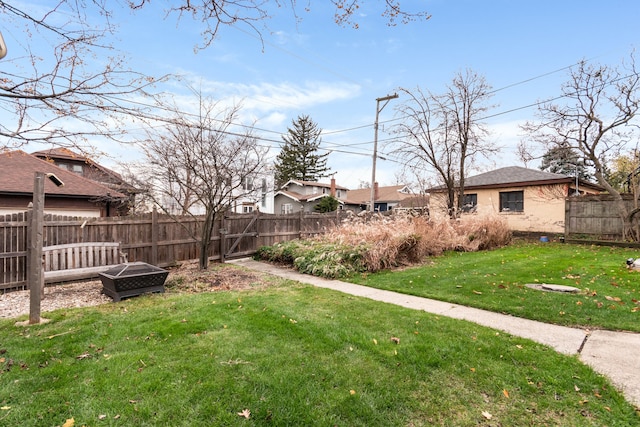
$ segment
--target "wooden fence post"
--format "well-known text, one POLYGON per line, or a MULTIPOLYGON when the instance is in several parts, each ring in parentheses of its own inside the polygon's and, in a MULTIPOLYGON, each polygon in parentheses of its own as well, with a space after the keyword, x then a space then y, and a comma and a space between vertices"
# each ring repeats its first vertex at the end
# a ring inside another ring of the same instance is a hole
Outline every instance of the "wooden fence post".
POLYGON ((299 233, 299 238, 302 239, 303 237, 302 229, 303 229, 304 210, 304 207, 302 207, 300 211, 299 221, 299 225, 298 229, 299 233))
POLYGON ((151 247, 151 265, 158 265, 158 243, 159 231, 158 214, 157 209, 154 205, 152 212, 151 219, 151 240, 152 238, 151 247))
POLYGON ((34 177, 33 196, 33 203, 30 218, 28 222, 29 229, 28 264, 28 284, 30 292, 30 303, 29 324, 35 324, 40 323, 41 303, 43 288, 42 257, 43 237, 44 183, 44 173, 40 172, 36 172, 34 177))
POLYGON ((219 235, 219 258, 221 263, 225 263, 225 247, 227 230, 225 228, 225 223, 224 216, 225 218, 224 212, 221 216, 220 222, 219 235))

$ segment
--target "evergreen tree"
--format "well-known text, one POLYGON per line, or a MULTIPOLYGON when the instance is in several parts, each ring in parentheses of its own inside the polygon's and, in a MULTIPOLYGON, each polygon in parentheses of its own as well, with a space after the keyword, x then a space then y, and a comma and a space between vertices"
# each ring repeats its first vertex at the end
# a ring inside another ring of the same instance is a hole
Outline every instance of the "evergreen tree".
POLYGON ((336 211, 339 205, 339 200, 332 196, 322 197, 317 205, 315 205, 314 210, 317 212, 324 213, 336 211))
POLYGON ((567 145, 558 145, 551 148, 543 155, 541 164, 539 169, 545 171, 575 177, 577 170, 579 179, 588 181, 592 181, 592 175, 590 174, 584 159, 580 159, 578 153, 572 148, 567 145))
POLYGON ((318 152, 321 141, 320 135, 322 130, 307 115, 298 116, 297 120, 292 121, 292 127, 288 128, 288 133, 282 137, 284 142, 274 164, 275 170, 275 184, 278 189, 290 180, 315 181, 330 175, 330 170, 327 166, 327 158, 330 153, 320 154, 318 152))

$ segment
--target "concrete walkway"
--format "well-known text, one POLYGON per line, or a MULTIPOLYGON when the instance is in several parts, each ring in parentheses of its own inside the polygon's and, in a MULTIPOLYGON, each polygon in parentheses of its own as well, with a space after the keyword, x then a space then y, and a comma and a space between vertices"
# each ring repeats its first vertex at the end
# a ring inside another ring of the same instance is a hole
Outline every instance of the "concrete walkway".
POLYGON ((640 408, 640 334, 599 330, 591 331, 549 324, 459 305, 372 288, 334 280, 329 280, 296 272, 292 270, 246 258, 228 261, 239 266, 308 284, 374 300, 398 305, 404 307, 471 322, 499 330, 546 345, 561 353, 569 355, 578 355, 581 360, 598 372, 608 377, 623 393, 632 404, 640 408))

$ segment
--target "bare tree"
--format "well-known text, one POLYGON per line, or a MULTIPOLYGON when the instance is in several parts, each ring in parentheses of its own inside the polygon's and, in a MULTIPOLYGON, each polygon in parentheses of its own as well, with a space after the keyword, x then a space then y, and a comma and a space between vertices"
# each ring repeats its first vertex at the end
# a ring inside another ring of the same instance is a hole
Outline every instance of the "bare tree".
POLYGON ((148 140, 142 145, 146 155, 146 162, 138 166, 138 185, 146 185, 147 193, 164 212, 171 215, 178 214, 202 217, 202 228, 192 235, 200 244, 199 267, 207 269, 209 249, 215 221, 235 202, 253 194, 257 189, 248 189, 245 183, 262 174, 266 166, 264 160, 267 149, 259 146, 251 130, 234 131, 233 127, 239 112, 239 106, 221 109, 218 104, 207 98, 200 97, 199 112, 192 116, 176 110, 175 115, 163 128, 150 130, 148 140))
POLYGON ((640 241, 640 230, 633 226, 633 217, 638 212, 636 200, 636 209, 629 209, 624 202, 619 190, 609 181, 606 166, 607 161, 618 156, 633 137, 636 126, 634 119, 640 107, 639 77, 633 53, 628 61, 617 67, 588 63, 584 61, 571 71, 569 79, 562 87, 562 103, 549 103, 541 104, 538 109, 538 122, 527 122, 522 128, 530 134, 530 140, 546 148, 564 146, 569 147, 579 152, 594 170, 594 175, 598 183, 614 197, 614 204, 624 224, 624 237, 640 241))
MULTIPOLYGON (((97 26, 80 3, 61 0, 51 10, 41 8, 21 9, 25 4, 0 1, 0 10, 7 21, 4 25, 4 29, 12 25, 13 33, 24 34, 24 43, 8 46, 8 54, 0 63, 2 74, 0 81, 0 110, 13 118, 0 121, 0 148, 16 148, 32 141, 50 143, 54 145, 79 147, 90 138, 104 137, 118 140, 124 136, 121 118, 140 115, 142 109, 122 100, 136 96, 144 96, 155 79, 127 70, 124 66, 121 58, 110 57, 112 49, 105 41, 106 37, 114 31, 108 19, 97 26), (31 50, 34 43, 45 47, 40 51, 31 50), (99 62, 92 59, 99 56, 99 62)), ((104 2, 96 1, 90 3, 96 13, 109 15, 104 2)))
MULTIPOLYGON (((153 115, 151 110, 144 106, 154 83, 169 76, 148 76, 127 68, 125 59, 110 43, 117 29, 112 21, 114 7, 129 7, 138 14, 143 13, 150 0, 127 0, 125 4, 103 0, 57 0, 44 6, 31 6, 24 2, 0 0, 0 12, 3 17, 3 31, 25 35, 17 41, 7 39, 9 54, 0 61, 0 109, 7 118, 0 121, 0 148, 17 148, 30 142, 40 142, 58 146, 76 147, 83 152, 93 138, 109 138, 116 141, 127 140, 127 127, 135 118, 153 115)), ((264 28, 258 28, 257 24, 269 18, 271 11, 288 5, 298 20, 298 0, 277 0, 273 3, 262 0, 167 0, 167 14, 200 22, 203 27, 201 49, 209 46, 223 26, 248 26, 261 35, 264 28)), ((410 13, 400 7, 398 0, 379 0, 384 6, 384 13, 390 23, 430 18, 425 12, 410 13)), ((336 9, 335 21, 342 25, 354 25, 361 0, 331 0, 336 9)), ((311 0, 304 4, 304 11, 309 9, 311 0)))
POLYGON ((488 156, 500 149, 485 140, 488 135, 488 131, 481 121, 484 114, 490 107, 487 103, 491 96, 491 88, 484 78, 471 70, 456 75, 444 94, 439 95, 431 92, 423 92, 419 87, 414 90, 400 89, 409 97, 408 101, 399 106, 397 110, 403 118, 403 122, 395 126, 394 131, 402 136, 393 149, 394 153, 401 157, 409 168, 429 168, 434 170, 446 189, 446 202, 449 215, 454 218, 461 209, 464 199, 464 183, 466 171, 478 156, 488 156))
MULTIPOLYGON (((212 44, 222 26, 234 26, 241 23, 251 28, 261 39, 263 27, 258 27, 271 16, 269 3, 279 9, 286 7, 292 11, 296 20, 301 20, 299 0, 276 0, 269 2, 262 0, 181 0, 169 2, 168 14, 177 14, 179 19, 187 16, 202 23, 204 27, 202 33, 203 41, 199 48, 205 48, 212 44)), ((424 10, 410 11, 402 7, 399 0, 378 0, 377 3, 381 3, 383 7, 381 14, 386 19, 389 26, 395 26, 398 22, 405 24, 414 21, 428 20, 431 16, 424 10)), ((358 28, 358 12, 365 0, 330 0, 335 7, 334 20, 338 25, 358 28)), ((149 0, 129 0, 130 6, 134 9, 140 9, 152 1, 149 0)), ((312 0, 305 0, 302 7, 305 12, 310 12, 312 8, 312 0)))

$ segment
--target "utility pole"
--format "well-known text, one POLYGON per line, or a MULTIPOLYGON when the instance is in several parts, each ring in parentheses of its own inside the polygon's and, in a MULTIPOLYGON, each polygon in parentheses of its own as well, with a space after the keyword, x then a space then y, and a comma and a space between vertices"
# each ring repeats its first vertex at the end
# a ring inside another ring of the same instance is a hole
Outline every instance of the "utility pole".
POLYGON ((376 112, 374 128, 374 139, 373 162, 372 169, 371 190, 370 212, 375 212, 375 193, 376 173, 377 151, 378 140, 379 114, 381 112, 391 99, 398 98, 398 94, 394 93, 393 95, 390 95, 376 99, 376 112), (384 101, 384 104, 380 108, 380 103, 384 101))

